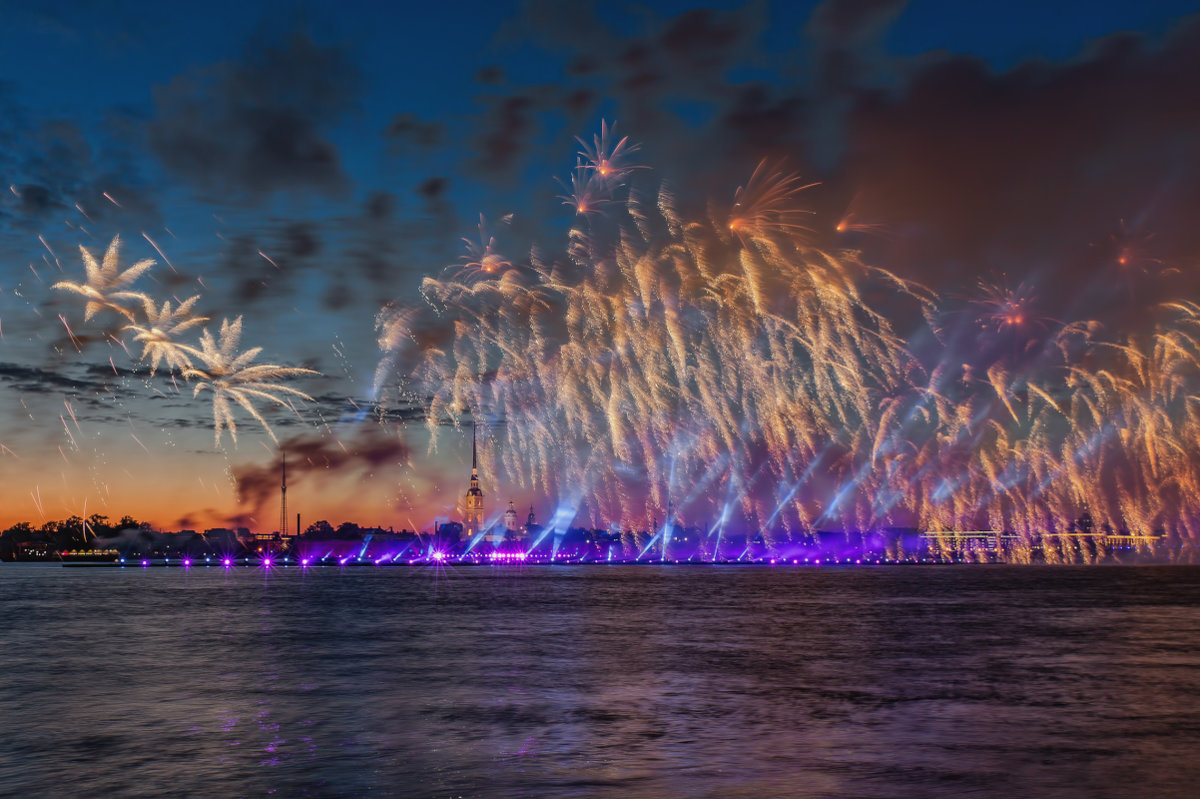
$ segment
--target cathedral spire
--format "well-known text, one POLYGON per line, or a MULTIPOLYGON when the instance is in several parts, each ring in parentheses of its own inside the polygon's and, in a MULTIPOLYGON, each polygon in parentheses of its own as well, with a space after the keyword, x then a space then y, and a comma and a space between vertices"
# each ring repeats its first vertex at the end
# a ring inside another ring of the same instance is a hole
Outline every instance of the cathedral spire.
POLYGON ((477 444, 476 426, 473 419, 472 424, 472 471, 469 483, 469 487, 464 499, 464 515, 463 524, 465 532, 471 537, 482 531, 483 517, 483 493, 480 487, 480 481, 478 473, 477 444))

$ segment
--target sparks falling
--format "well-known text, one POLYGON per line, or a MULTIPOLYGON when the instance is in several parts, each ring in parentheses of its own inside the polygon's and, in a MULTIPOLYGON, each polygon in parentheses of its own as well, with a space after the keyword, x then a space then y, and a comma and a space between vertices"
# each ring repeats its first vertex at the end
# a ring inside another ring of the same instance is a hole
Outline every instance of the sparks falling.
POLYGON ((807 184, 799 176, 761 164, 724 212, 710 212, 707 220, 685 217, 669 192, 615 194, 630 172, 612 161, 637 149, 604 131, 573 173, 569 203, 577 212, 566 252, 501 271, 426 277, 422 291, 436 318, 414 305, 387 307, 376 320, 383 357, 376 385, 428 398, 427 423, 434 434, 447 418, 502 419, 483 455, 506 473, 554 496, 580 495, 579 513, 595 523, 638 527, 669 509, 709 528, 760 530, 769 542, 824 529, 910 525, 929 530, 1006 530, 1026 537, 1052 535, 1084 513, 1115 530, 1171 530, 1194 537, 1200 519, 1193 516, 1200 488, 1200 305, 1180 302, 1165 307, 1153 337, 1101 340, 1094 321, 1064 323, 1033 316, 1033 296, 1027 286, 1010 293, 988 283, 966 309, 990 335, 1030 334, 1017 360, 1007 346, 980 363, 963 364, 944 327, 948 302, 921 286, 863 262, 853 253, 813 245, 814 219, 801 204, 807 184), (917 355, 898 331, 900 318, 942 349, 917 355), (593 215, 597 199, 605 203, 604 218, 593 215))

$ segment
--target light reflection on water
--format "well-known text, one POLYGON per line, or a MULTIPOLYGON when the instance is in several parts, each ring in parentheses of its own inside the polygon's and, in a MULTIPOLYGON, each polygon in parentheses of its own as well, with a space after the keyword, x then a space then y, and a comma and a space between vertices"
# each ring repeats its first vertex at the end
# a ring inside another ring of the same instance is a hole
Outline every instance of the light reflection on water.
POLYGON ((626 797, 1192 796, 1199 776, 1200 569, 1196 567, 1100 568, 959 567, 842 569, 739 567, 459 567, 437 572, 416 568, 281 570, 76 569, 4 563, 0 571, 0 796, 173 796, 626 797))

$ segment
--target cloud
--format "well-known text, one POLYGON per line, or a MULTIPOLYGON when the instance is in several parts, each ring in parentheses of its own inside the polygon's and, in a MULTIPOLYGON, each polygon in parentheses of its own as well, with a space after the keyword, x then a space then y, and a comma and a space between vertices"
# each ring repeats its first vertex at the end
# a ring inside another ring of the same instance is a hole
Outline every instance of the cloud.
POLYGON ((383 135, 397 148, 401 149, 408 145, 413 145, 423 148, 432 148, 441 144, 445 134, 442 123, 423 121, 412 112, 396 114, 383 135))
POLYGON ((620 120, 621 133, 641 143, 640 162, 653 166, 636 179, 667 183, 692 214, 709 200, 726 201, 763 158, 822 183, 805 194, 821 245, 862 249, 869 262, 926 283, 949 297, 970 290, 978 275, 1007 274, 1011 285, 1030 278, 1047 313, 1060 319, 1111 315, 1112 322, 1148 322, 1145 308, 1168 296, 1190 296, 1200 289, 1200 227, 1194 222, 1200 191, 1200 17, 1183 18, 1162 39, 1117 32, 1066 61, 1031 60, 1000 71, 973 57, 938 52, 900 57, 886 51, 886 33, 907 5, 899 0, 831 0, 815 8, 793 50, 771 53, 762 46, 762 19, 754 8, 735 12, 691 11, 664 21, 650 20, 625 37, 591 19, 591 10, 546 12, 541 3, 527 7, 525 40, 563 58, 564 78, 553 87, 506 84, 488 89, 479 137, 510 174, 523 171, 523 159, 544 159, 545 145, 528 138, 586 110, 595 126, 600 114, 620 120), (849 219, 845 236, 834 232, 839 221, 849 219))
MULTIPOLYGON (((969 57, 943 56, 927 60, 913 69, 903 93, 860 92, 846 121, 846 154, 838 177, 855 191, 851 211, 898 234, 889 244, 871 243, 874 256, 941 287, 991 268, 1018 277, 1035 274, 1048 292, 1080 298, 1079 286, 1096 281, 1121 287, 1114 295, 1088 298, 1117 305, 1127 278, 1156 283, 1161 264, 1192 265, 1200 249, 1200 228, 1195 223, 1195 209, 1200 207, 1200 87, 1200 18, 1191 18, 1159 44, 1131 34, 1112 35, 1069 63, 1030 62, 1000 73, 969 57), (1136 263, 1119 264, 1119 250, 1136 249, 1147 274, 1129 275, 1136 263)), ((1099 308, 1077 307, 1072 310, 1088 316, 1099 308)), ((1199 287, 1190 268, 1189 291, 1199 287)))
POLYGON ((281 444, 280 451, 285 454, 264 465, 252 464, 235 467, 233 471, 236 492, 240 505, 259 511, 278 499, 283 466, 281 458, 286 457, 289 484, 343 478, 365 479, 382 467, 407 465, 410 454, 408 446, 400 439, 398 429, 375 426, 362 426, 355 437, 347 442, 330 437, 298 436, 288 439, 281 444))
POLYGON ((140 145, 139 128, 128 115, 120 111, 111 111, 90 127, 76 121, 38 118, 15 99, 16 93, 12 85, 0 82, 0 140, 6 143, 0 154, 0 169, 5 175, 6 189, 0 202, 0 223, 23 233, 44 230, 48 223, 92 226, 117 221, 127 226, 152 227, 161 224, 156 188, 143 174, 132 152, 140 145))
POLYGON ((2 361, 0 365, 0 382, 10 383, 12 388, 23 393, 45 394, 66 390, 82 393, 93 393, 104 389, 106 384, 83 379, 76 379, 59 372, 26 365, 2 361))
POLYGON ((535 104, 531 97, 519 94, 495 97, 487 100, 487 107, 481 118, 478 134, 475 139, 474 148, 478 153, 476 164, 478 170, 487 175, 510 177, 536 131, 534 116, 535 104))
POLYGON ((363 79, 348 52, 340 47, 321 45, 301 31, 280 42, 252 42, 243 63, 221 63, 187 73, 154 91, 157 113, 149 128, 149 143, 168 171, 205 193, 235 199, 256 199, 277 192, 315 192, 331 195, 343 195, 349 186, 337 149, 328 136, 331 129, 359 104, 363 79))
POLYGON ((900 15, 909 0, 826 0, 815 9, 810 17, 807 31, 813 38, 838 42, 844 45, 861 44, 877 37, 900 15))

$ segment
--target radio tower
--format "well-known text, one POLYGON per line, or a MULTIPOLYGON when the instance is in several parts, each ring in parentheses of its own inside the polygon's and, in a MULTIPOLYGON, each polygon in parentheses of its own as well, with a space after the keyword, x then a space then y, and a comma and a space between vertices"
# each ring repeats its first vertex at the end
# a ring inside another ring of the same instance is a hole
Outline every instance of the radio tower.
POLYGON ((287 535, 287 519, 286 496, 287 487, 286 482, 286 460, 285 455, 281 452, 282 475, 281 478, 281 504, 279 532, 281 539, 286 539, 287 535))

